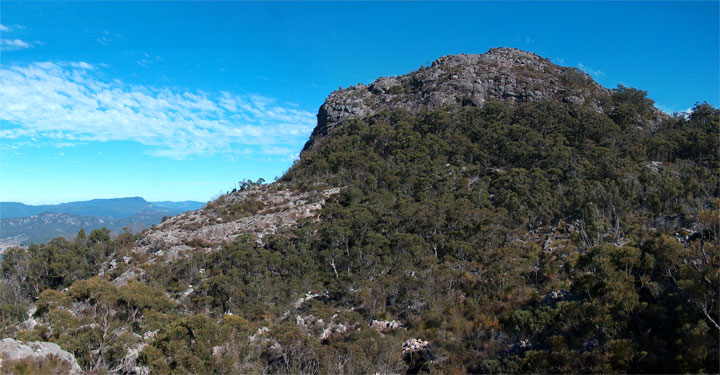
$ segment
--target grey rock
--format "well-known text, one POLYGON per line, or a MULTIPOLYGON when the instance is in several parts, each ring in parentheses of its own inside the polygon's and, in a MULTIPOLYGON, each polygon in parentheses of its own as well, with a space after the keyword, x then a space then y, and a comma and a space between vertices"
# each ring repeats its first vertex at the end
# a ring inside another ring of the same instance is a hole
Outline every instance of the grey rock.
POLYGON ((425 109, 436 109, 445 105, 470 106, 481 106, 488 101, 502 100, 515 106, 530 101, 553 100, 571 105, 584 105, 598 111, 603 111, 600 99, 610 95, 610 91, 593 81, 590 76, 575 68, 558 66, 536 54, 512 48, 494 48, 483 54, 465 54, 440 57, 431 65, 405 75, 394 77, 381 77, 369 85, 360 84, 331 93, 318 111, 318 124, 304 150, 310 149, 333 128, 350 118, 367 116, 388 109, 400 109, 415 113, 425 109))
MULTIPOLYGON (((254 234, 258 241, 282 229, 294 225, 299 219, 317 217, 327 198, 339 192, 339 188, 326 189, 318 193, 289 191, 276 183, 251 188, 246 190, 233 192, 222 196, 199 210, 191 211, 172 217, 157 225, 142 232, 133 249, 134 254, 147 254, 149 263, 158 261, 165 262, 174 260, 196 251, 210 252, 218 250, 225 244, 232 243, 239 237, 246 234, 254 234), (240 217, 221 217, 224 212, 247 200, 257 200, 263 203, 264 207, 254 214, 240 217)), ((141 280, 145 271, 131 267, 113 283, 119 286, 125 284, 132 280, 141 280)))
POLYGON ((74 355, 60 348, 57 344, 46 342, 39 342, 39 341, 24 343, 10 338, 0 339, 0 370, 2 370, 3 362, 23 360, 40 360, 53 358, 66 363, 70 374, 79 374, 84 373, 75 358, 74 355))
POLYGON ((150 375, 150 370, 148 367, 142 366, 138 364, 138 360, 143 348, 148 345, 145 343, 140 343, 128 349, 124 358, 123 357, 121 368, 119 372, 126 375, 150 375))
POLYGON ((389 321, 383 320, 384 321, 373 320, 371 323, 371 327, 372 327, 381 333, 385 333, 402 327, 403 326, 401 322, 396 320, 389 321))
POLYGON ((426 350, 430 347, 429 341, 415 338, 411 338, 402 343, 402 355, 404 356, 411 353, 426 350))
POLYGON ((141 268, 134 267, 130 267, 121 275, 112 281, 115 286, 118 287, 126 285, 132 281, 138 281, 142 280, 145 275, 145 271, 141 268))
POLYGON ((557 302, 566 300, 570 295, 569 291, 563 290, 553 290, 549 292, 543 297, 542 303, 547 304, 554 304, 557 302))
POLYGON ((327 340, 331 336, 335 334, 344 334, 348 332, 352 328, 347 324, 330 322, 322 332, 320 339, 322 341, 327 340))

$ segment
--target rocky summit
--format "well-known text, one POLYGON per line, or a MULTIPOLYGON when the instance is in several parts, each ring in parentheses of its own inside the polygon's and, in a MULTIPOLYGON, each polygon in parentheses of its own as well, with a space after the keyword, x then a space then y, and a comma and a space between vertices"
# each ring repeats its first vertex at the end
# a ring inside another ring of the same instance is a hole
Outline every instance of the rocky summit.
POLYGON ((532 53, 513 48, 494 48, 483 54, 463 54, 440 57, 430 65, 408 74, 395 77, 381 77, 369 85, 361 84, 333 92, 320 108, 317 116, 318 124, 305 148, 311 148, 317 138, 326 135, 328 131, 348 118, 368 116, 383 110, 403 109, 415 114, 424 109, 437 109, 447 105, 480 107, 488 101, 501 100, 514 105, 535 101, 550 100, 572 104, 585 105, 602 112, 611 91, 596 83, 590 76, 576 68, 558 66, 547 59, 532 53))

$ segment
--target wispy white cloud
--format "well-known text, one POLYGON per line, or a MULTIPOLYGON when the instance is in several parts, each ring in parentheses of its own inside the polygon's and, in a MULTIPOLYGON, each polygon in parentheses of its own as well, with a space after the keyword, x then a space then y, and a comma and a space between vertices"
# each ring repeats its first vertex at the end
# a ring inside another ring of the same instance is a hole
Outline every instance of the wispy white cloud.
POLYGON ((108 31, 103 31, 96 39, 97 42, 103 45, 108 46, 119 40, 123 39, 125 38, 121 35, 123 34, 116 33, 112 33, 108 31))
POLYGON ((527 35, 523 37, 519 36, 515 38, 515 42, 527 44, 534 44, 534 39, 527 35))
POLYGON ((53 144, 54 147, 59 148, 70 147, 74 147, 78 145, 76 143, 64 142, 60 142, 58 143, 53 144))
POLYGON ((594 77, 596 79, 606 76, 604 72, 600 70, 595 70, 589 67, 584 65, 582 62, 578 62, 577 67, 582 70, 594 77))
POLYGON ((315 126, 315 117, 313 113, 282 105, 273 99, 257 95, 240 95, 229 92, 212 93, 134 85, 117 80, 102 80, 102 69, 84 62, 66 63, 45 62, 22 66, 0 67, 0 124, 10 124, 0 129, 0 138, 44 137, 59 143, 122 140, 135 141, 151 147, 150 154, 175 158, 183 158, 194 155, 231 154, 240 148, 251 148, 256 154, 287 155, 297 151, 315 126))
POLYGON ((20 30, 22 30, 26 28, 24 26, 15 24, 11 25, 4 24, 0 24, 0 32, 10 32, 20 30))
POLYGON ((137 64, 146 68, 150 67, 150 65, 157 63, 164 62, 164 60, 159 56, 154 56, 147 53, 144 53, 142 58, 141 59, 137 61, 137 64))
POLYGON ((31 48, 34 44, 32 42, 28 42, 18 39, 0 39, 0 51, 9 51, 23 49, 31 48))
POLYGON ((29 138, 34 138, 38 136, 38 132, 33 129, 19 128, 4 129, 0 128, 0 139, 6 139, 29 138))
POLYGON ((66 65, 68 65, 73 68, 79 69, 92 70, 96 68, 94 66, 82 61, 78 62, 71 62, 66 65))
MULTIPOLYGON (((9 51, 32 48, 32 47, 43 43, 38 42, 31 42, 15 38, 7 38, 6 36, 0 39, 0 51, 9 51)), ((6 25, 0 24, 0 32, 4 32, 8 33, 17 30, 23 29, 24 27, 17 25, 6 25)))

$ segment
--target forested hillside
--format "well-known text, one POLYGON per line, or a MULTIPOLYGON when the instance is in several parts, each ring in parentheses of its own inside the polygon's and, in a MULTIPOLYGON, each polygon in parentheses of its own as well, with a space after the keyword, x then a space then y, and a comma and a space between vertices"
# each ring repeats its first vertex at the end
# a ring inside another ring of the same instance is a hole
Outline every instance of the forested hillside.
MULTIPOLYGON (((345 117, 317 132, 300 159, 274 184, 247 183, 187 219, 166 224, 206 236, 189 238, 174 253, 151 241, 153 229, 137 236, 127 233, 112 241, 105 230, 7 252, 2 261, 1 335, 21 341, 51 341, 72 354, 84 371, 120 373, 592 373, 718 373, 720 339, 720 154, 720 110, 699 102, 688 115, 661 116, 643 91, 622 86, 605 93, 581 75, 574 88, 590 94, 581 102, 542 96, 531 100, 458 101, 429 108, 377 107, 362 116, 345 117), (212 230, 230 222, 252 223, 252 229, 230 241, 209 243, 212 230), (272 217, 273 231, 263 230, 270 223, 254 219, 272 217)), ((5 361, 3 370, 62 368, 58 358, 5 361)))

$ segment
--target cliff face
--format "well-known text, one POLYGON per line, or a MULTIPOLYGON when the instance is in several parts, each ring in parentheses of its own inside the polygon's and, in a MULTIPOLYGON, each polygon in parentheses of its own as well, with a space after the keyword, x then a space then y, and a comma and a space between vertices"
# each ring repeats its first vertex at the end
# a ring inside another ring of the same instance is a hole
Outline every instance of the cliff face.
POLYGON ((432 65, 402 76, 380 78, 369 85, 360 84, 333 92, 319 109, 318 124, 305 148, 310 149, 317 140, 327 134, 329 130, 349 118, 367 116, 386 109, 402 109, 415 113, 425 109, 436 109, 445 105, 470 106, 482 106, 486 101, 502 100, 512 104, 519 104, 532 101, 551 100, 572 104, 588 106, 602 112, 610 91, 596 83, 586 74, 574 68, 558 66, 535 54, 511 48, 492 48, 486 54, 452 55, 439 58, 432 65))

